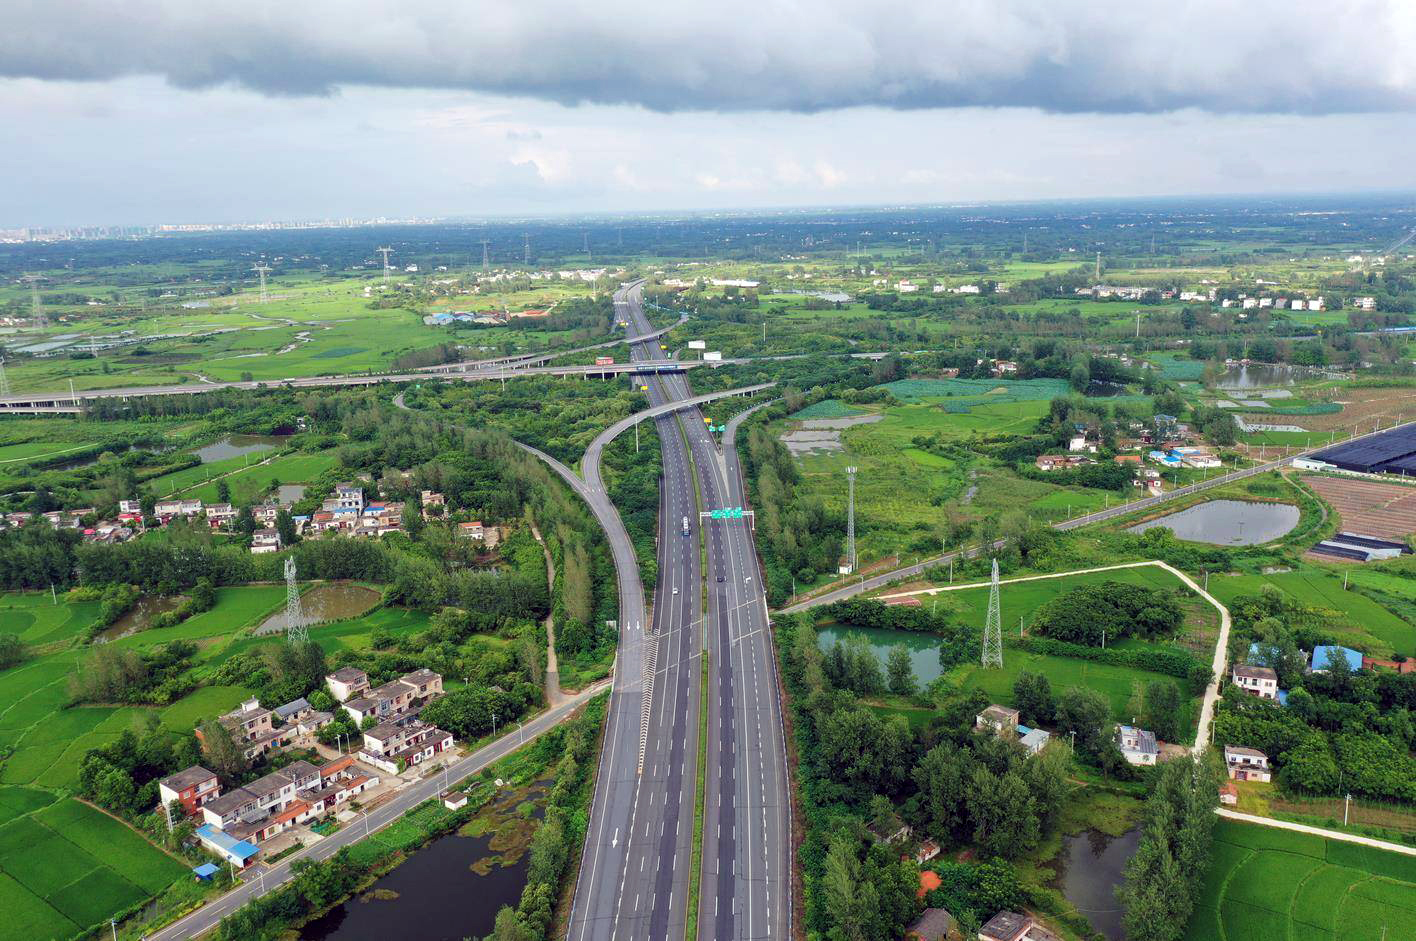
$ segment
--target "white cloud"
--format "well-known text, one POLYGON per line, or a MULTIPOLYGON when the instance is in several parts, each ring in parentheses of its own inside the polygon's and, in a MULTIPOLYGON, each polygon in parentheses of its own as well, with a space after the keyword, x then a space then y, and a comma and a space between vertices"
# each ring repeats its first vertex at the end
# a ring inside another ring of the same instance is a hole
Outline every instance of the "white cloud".
POLYGON ((353 86, 459 89, 567 103, 633 104, 656 110, 827 110, 857 106, 904 108, 1023 106, 1063 112, 1152 112, 1194 107, 1220 112, 1336 113, 1410 109, 1416 99, 1416 5, 1407 0, 1181 0, 812 0, 725 0, 668 4, 658 0, 524 0, 513 5, 442 0, 136 0, 44 0, 9 9, 0 39, 0 76, 96 81, 136 75, 158 76, 187 89, 234 83, 275 95, 322 95, 353 86))

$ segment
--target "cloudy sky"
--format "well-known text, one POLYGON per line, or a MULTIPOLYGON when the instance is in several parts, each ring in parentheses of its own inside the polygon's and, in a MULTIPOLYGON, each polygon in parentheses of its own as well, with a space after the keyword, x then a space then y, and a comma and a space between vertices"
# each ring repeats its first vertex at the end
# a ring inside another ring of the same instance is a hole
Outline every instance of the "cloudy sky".
POLYGON ((237 221, 376 216, 452 216, 1006 200, 1096 196, 1416 190, 1416 4, 1408 0, 756 0, 518 0, 512 3, 459 0, 9 0, 0 50, 0 225, 237 221))

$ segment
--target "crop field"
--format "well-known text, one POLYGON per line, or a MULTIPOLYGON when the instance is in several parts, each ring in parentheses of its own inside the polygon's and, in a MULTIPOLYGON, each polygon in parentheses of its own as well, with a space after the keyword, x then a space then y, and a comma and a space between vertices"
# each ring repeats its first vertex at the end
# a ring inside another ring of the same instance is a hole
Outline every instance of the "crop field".
MULTIPOLYGON (((67 799, 44 806, 32 806, 0 827, 0 909, 6 914, 6 936, 32 939, 65 938, 98 924, 166 887, 185 872, 185 866, 154 847, 123 824, 76 800, 67 799)), ((0 802, 14 789, 0 789, 0 802)))
MULTIPOLYGON (((229 487, 233 505, 246 502, 265 489, 274 481, 284 484, 308 483, 326 471, 339 465, 337 450, 314 453, 296 453, 278 456, 256 465, 254 456, 249 467, 228 472, 224 479, 229 487)), ((217 484, 214 479, 205 483, 180 491, 181 495, 202 500, 209 503, 218 501, 217 484)))
POLYGON ((1400 484, 1386 484, 1368 480, 1305 474, 1302 480, 1328 502, 1341 518, 1343 531, 1403 541, 1416 530, 1416 487, 1400 484))
POLYGON ((201 641, 232 634, 241 629, 252 625, 285 604, 286 591, 283 585, 250 585, 217 589, 217 604, 211 610, 197 614, 173 627, 147 629, 112 642, 125 647, 146 647, 177 640, 201 641))
POLYGON ((1187 941, 1384 941, 1416 941, 1416 858, 1307 834, 1220 819, 1216 826, 1213 861, 1186 935, 1187 941))
POLYGON ((1268 575, 1212 576, 1209 581, 1209 591, 1227 605, 1238 595, 1259 593, 1265 585, 1271 585, 1300 603, 1338 612, 1338 619, 1331 626, 1340 642, 1362 649, 1372 655, 1382 658, 1393 652, 1416 657, 1416 627, 1370 598, 1355 591, 1344 591, 1341 578, 1325 570, 1306 567, 1296 571, 1268 575))
POLYGON ((0 593, 0 632, 16 634, 25 645, 39 647, 67 640, 82 635, 99 615, 98 602, 70 603, 62 601, 56 604, 54 599, 48 592, 28 593, 0 593))

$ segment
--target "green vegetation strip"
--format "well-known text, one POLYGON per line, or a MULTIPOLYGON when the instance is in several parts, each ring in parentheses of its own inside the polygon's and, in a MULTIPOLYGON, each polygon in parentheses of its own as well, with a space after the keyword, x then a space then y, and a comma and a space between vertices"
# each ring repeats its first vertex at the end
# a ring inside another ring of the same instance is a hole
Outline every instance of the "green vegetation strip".
POLYGON ((685 940, 690 941, 697 936, 698 911, 701 891, 703 846, 703 832, 706 809, 706 754, 707 750, 709 674, 710 654, 705 650, 702 657, 700 676, 699 733, 697 755, 694 826, 693 833, 689 892, 685 926, 685 940))

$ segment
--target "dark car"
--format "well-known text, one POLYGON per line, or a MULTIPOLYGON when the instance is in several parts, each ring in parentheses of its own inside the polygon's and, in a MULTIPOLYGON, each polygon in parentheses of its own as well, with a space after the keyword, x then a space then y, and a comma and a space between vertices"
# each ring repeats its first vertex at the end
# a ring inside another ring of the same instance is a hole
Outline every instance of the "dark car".
POLYGON ((717 582, 721 583, 725 581, 725 579, 723 575, 718 575, 716 581, 717 579, 717 582))

